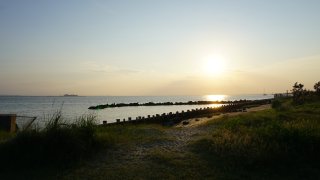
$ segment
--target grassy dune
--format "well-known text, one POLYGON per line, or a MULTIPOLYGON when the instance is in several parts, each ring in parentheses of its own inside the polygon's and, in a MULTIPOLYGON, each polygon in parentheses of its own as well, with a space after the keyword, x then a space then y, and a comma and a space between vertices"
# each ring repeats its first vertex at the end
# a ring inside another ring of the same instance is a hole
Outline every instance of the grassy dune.
POLYGON ((211 122, 209 126, 217 126, 208 132, 207 136, 200 139, 192 144, 193 152, 197 154, 211 166, 217 169, 221 173, 222 177, 236 179, 240 177, 250 178, 275 179, 316 179, 320 177, 320 168, 319 164, 320 156, 320 102, 314 102, 298 106, 292 106, 290 101, 285 101, 276 109, 268 110, 235 117, 225 117, 214 122, 211 122))
POLYGON ((33 129, 15 134, 4 132, 0 132, 0 179, 47 179, 49 178, 56 179, 58 175, 78 166, 99 157, 99 153, 111 152, 129 148, 136 143, 142 141, 147 143, 161 139, 163 126, 157 125, 121 126, 109 126, 107 127, 97 126, 95 122, 95 117, 90 115, 77 118, 72 124, 68 124, 59 111, 49 119, 48 123, 44 129, 33 129))
POLYGON ((61 123, 52 123, 47 129, 22 133, 15 136, 5 134, 0 145, 1 171, 2 177, 10 177, 5 176, 17 170, 24 173, 23 175, 15 173, 13 178, 30 177, 37 179, 133 179, 320 179, 319 155, 320 149, 320 100, 315 98, 302 105, 293 105, 290 99, 284 99, 273 103, 274 109, 248 113, 237 116, 224 116, 218 119, 213 119, 202 125, 193 127, 164 127, 160 125, 150 124, 107 126, 95 126, 92 118, 83 117, 75 124, 66 126, 61 123))

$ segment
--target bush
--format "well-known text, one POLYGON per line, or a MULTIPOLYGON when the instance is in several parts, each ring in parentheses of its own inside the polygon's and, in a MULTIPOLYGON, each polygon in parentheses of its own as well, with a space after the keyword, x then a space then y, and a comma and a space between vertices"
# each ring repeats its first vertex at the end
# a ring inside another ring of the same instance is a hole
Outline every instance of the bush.
POLYGON ((316 83, 315 82, 314 87, 316 94, 320 96, 320 81, 316 83))
POLYGON ((304 85, 300 83, 296 82, 293 86, 292 92, 293 96, 293 102, 296 104, 303 104, 305 101, 306 94, 306 90, 303 89, 304 85))
POLYGON ((274 109, 278 109, 281 105, 281 104, 280 100, 279 100, 276 99, 272 101, 272 108, 274 109))

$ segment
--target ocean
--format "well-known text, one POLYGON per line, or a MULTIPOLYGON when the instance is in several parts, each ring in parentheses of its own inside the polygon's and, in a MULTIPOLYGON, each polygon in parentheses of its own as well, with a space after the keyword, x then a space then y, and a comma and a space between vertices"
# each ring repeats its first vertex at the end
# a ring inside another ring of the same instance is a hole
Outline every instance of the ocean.
POLYGON ((170 106, 142 106, 132 107, 110 108, 99 110, 89 110, 88 107, 101 104, 120 103, 136 103, 159 102, 180 102, 195 101, 232 100, 238 100, 243 99, 252 100, 273 98, 273 95, 252 94, 250 95, 215 95, 193 96, 78 96, 74 97, 54 96, 0 96, 0 114, 16 114, 20 117, 16 119, 22 121, 29 119, 20 116, 38 117, 35 122, 41 124, 45 123, 48 118, 58 111, 61 110, 63 117, 68 121, 74 121, 78 117, 82 115, 91 114, 97 116, 98 124, 105 120, 109 123, 114 122, 118 119, 127 119, 131 116, 134 120, 138 116, 145 116, 187 110, 204 107, 220 106, 219 104, 211 105, 192 105, 170 106))

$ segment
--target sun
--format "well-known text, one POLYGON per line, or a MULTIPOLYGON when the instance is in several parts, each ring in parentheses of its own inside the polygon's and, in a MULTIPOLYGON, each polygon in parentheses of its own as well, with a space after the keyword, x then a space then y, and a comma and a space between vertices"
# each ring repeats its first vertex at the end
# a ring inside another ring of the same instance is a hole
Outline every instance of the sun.
POLYGON ((207 58, 206 58, 204 63, 204 67, 203 68, 205 73, 211 75, 217 75, 222 74, 225 70, 225 61, 223 57, 219 56, 211 56, 207 58))

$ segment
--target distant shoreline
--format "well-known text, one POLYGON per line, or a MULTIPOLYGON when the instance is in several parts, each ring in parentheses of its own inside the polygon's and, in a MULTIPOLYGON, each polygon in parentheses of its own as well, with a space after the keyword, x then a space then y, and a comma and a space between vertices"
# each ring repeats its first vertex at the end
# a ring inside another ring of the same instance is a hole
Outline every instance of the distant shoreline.
MULTIPOLYGON (((166 106, 185 105, 202 105, 221 104, 236 104, 249 102, 262 101, 260 100, 247 100, 243 99, 245 100, 226 101, 197 101, 179 102, 161 102, 157 103, 153 102, 141 103, 121 103, 103 104, 94 106, 90 106, 88 109, 92 110, 96 110, 110 108, 123 107, 142 106, 166 106)), ((269 99, 261 99, 264 100, 270 100, 271 98, 269 99)))
MULTIPOLYGON (((207 95, 76 95, 79 97, 192 97, 205 96, 209 96, 207 95)), ((0 94, 0 97, 64 97, 64 95, 12 95, 0 94)), ((250 94, 245 93, 243 94, 224 94, 227 96, 262 96, 264 95, 260 93, 256 93, 250 94)), ((267 94, 268 95, 266 96, 271 95, 273 96, 275 94, 267 94)), ((216 94, 211 94, 214 95, 216 94)))

